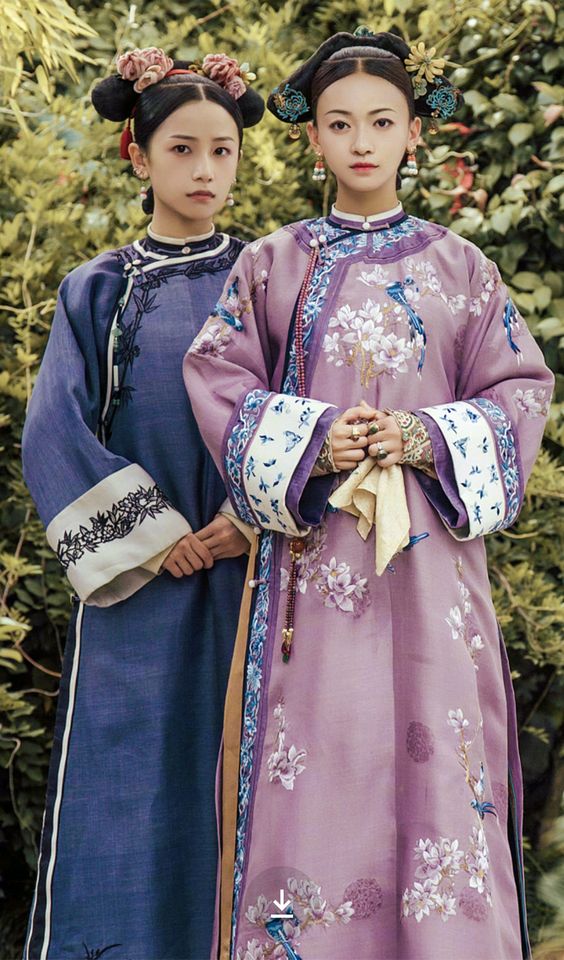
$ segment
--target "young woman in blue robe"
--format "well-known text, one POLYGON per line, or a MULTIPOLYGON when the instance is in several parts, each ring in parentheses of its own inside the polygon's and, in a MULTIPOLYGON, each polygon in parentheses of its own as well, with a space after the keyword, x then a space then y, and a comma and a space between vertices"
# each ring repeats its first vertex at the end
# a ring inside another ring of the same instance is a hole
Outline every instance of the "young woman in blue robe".
POLYGON ((74 608, 65 653, 35 891, 24 952, 25 960, 187 960, 209 956, 217 864, 214 788, 226 684, 235 633, 248 541, 239 521, 229 519, 223 483, 201 439, 182 380, 182 357, 212 308, 243 245, 241 241, 214 231, 213 216, 226 202, 236 171, 244 128, 259 121, 264 105, 235 61, 221 54, 206 57, 200 67, 174 61, 153 47, 118 58, 118 74, 100 83, 93 91, 94 107, 106 119, 127 121, 121 156, 130 158, 137 176, 153 184, 143 206, 154 215, 146 236, 125 247, 102 254, 74 270, 61 285, 53 327, 31 401, 23 437, 24 475, 48 535, 75 592, 74 608))

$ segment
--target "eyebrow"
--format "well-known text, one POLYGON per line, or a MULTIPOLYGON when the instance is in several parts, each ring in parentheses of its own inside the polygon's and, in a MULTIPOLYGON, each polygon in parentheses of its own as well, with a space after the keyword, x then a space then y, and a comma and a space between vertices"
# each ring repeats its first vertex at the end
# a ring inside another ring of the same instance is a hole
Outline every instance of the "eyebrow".
MULTIPOLYGON (((200 138, 193 136, 182 134, 174 134, 169 136, 169 139, 177 139, 189 141, 198 141, 200 138)), ((217 141, 228 141, 235 142, 233 137, 227 136, 222 136, 213 138, 214 142, 217 141)))
MULTIPOLYGON (((334 109, 332 110, 326 111, 326 116, 335 113, 347 116, 352 116, 352 112, 346 110, 340 109, 334 109)), ((371 116, 387 111, 396 112, 393 107, 383 107, 370 111, 368 115, 371 116)))

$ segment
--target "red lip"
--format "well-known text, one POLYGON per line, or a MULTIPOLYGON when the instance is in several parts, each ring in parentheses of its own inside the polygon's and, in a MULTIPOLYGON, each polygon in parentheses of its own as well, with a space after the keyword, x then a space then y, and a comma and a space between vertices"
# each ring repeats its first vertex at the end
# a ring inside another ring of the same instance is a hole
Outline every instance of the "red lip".
POLYGON ((377 165, 370 163, 357 163, 351 166, 352 169, 376 169, 377 165))
POLYGON ((195 191, 186 195, 192 198, 205 197, 213 198, 215 195, 209 191, 195 191))

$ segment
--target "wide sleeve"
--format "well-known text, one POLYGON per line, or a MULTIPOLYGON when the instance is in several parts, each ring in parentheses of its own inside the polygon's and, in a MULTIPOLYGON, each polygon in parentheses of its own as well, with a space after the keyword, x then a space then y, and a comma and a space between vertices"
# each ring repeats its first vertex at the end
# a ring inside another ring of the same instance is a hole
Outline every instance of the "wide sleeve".
POLYGON ((257 256, 252 246, 244 250, 227 281, 222 297, 188 352, 184 365, 185 382, 201 432, 224 479, 229 497, 238 516, 255 527, 300 537, 321 521, 333 481, 332 477, 310 477, 328 431, 339 410, 329 403, 281 392, 280 376, 276 372, 284 355, 296 292, 290 280, 287 292, 276 295, 276 308, 269 290, 269 277, 275 269, 272 252, 257 256), (276 320, 284 329, 284 340, 276 334, 276 320))
POLYGON ((96 435, 105 399, 102 395, 106 378, 96 341, 92 311, 106 298, 109 306, 108 329, 120 291, 119 280, 110 274, 94 285, 90 276, 83 278, 80 268, 62 282, 49 340, 29 405, 22 441, 24 478, 46 529, 47 540, 57 555, 79 599, 91 605, 108 606, 135 593, 156 575, 152 560, 191 530, 189 523, 176 510, 152 478, 138 463, 132 463, 105 448, 96 435))
POLYGON ((451 402, 428 406, 416 411, 429 431, 433 447, 436 480, 418 473, 418 482, 450 531, 457 539, 469 539, 512 526, 522 505, 526 484, 540 446, 554 380, 544 361, 542 353, 512 301, 495 265, 473 247, 470 263, 469 316, 465 334, 462 362, 457 381, 455 400, 451 402))

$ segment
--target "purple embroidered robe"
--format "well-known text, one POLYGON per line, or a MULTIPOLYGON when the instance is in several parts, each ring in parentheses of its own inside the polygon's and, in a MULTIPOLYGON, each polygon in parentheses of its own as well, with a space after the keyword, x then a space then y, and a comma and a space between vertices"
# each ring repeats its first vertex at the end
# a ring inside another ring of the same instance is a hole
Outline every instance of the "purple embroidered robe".
POLYGON ((440 226, 399 213, 387 223, 374 217, 369 226, 333 215, 288 226, 244 249, 230 276, 224 295, 187 355, 184 372, 194 412, 240 516, 261 531, 257 583, 248 641, 240 763, 232 951, 237 960, 300 956, 304 960, 473 960, 477 957, 515 960, 528 952, 520 860, 521 790, 513 692, 491 598, 483 536, 515 522, 541 437, 553 382, 540 351, 512 303, 495 266, 474 245, 440 226), (364 543, 352 516, 327 506, 334 478, 309 478, 333 417, 363 399, 374 407, 417 410, 431 433, 438 480, 407 466, 403 470, 411 523, 411 542, 380 577, 375 576, 373 532, 364 543), (293 324, 298 294, 314 244, 320 250, 304 308, 306 398, 298 397, 293 324), (305 535, 307 547, 299 562, 291 660, 284 664, 280 650, 288 592, 289 538, 305 535))

